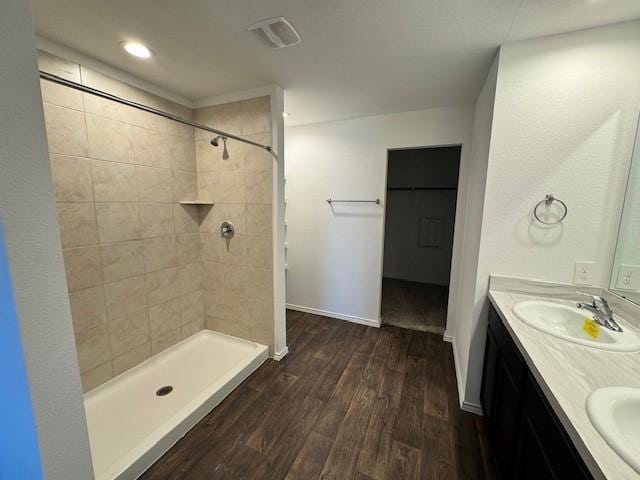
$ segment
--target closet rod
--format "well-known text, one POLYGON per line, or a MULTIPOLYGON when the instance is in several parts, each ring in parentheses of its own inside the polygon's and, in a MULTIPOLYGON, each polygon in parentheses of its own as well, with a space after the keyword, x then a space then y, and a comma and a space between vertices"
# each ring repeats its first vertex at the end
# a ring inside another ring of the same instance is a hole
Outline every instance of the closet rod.
POLYGON ((457 187, 449 186, 388 186, 386 190, 457 190, 457 187))
POLYGON ((232 134, 181 118, 170 113, 150 107, 146 105, 131 101, 103 91, 89 87, 73 81, 65 79, 56 75, 40 70, 39 73, 41 79, 65 86, 103 98, 134 108, 163 117, 176 122, 216 134, 261 148, 276 156, 271 146, 258 143, 232 134))

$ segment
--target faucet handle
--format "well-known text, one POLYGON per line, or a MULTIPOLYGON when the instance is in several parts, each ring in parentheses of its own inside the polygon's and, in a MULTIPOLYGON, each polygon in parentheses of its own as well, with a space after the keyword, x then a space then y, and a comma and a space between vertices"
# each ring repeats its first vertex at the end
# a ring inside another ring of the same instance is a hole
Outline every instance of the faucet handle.
POLYGON ((592 305, 597 308, 600 308, 604 310, 610 310, 607 300, 602 297, 602 296, 590 294, 585 292, 577 291, 576 293, 580 294, 581 295, 590 297, 592 300, 592 305))

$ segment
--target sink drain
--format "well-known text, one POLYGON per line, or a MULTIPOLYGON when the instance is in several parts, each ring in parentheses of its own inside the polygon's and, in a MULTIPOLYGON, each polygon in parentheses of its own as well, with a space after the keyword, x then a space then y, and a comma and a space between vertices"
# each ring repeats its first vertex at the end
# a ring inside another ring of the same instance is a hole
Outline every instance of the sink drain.
POLYGON ((171 386, 164 386, 162 387, 156 391, 156 395, 160 397, 165 396, 172 392, 173 391, 173 387, 171 386))

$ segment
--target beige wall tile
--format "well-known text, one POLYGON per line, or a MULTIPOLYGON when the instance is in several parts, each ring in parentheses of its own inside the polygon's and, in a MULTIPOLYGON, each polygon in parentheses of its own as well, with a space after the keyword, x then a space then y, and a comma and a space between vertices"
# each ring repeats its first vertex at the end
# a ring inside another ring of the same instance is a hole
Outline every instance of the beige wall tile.
POLYGON ((218 183, 220 175, 220 172, 212 171, 205 171, 203 172, 198 172, 197 182, 198 182, 198 199, 216 202, 220 201, 220 197, 218 194, 218 183))
MULTIPOLYGON (((248 314, 248 306, 244 303, 237 301, 230 305, 220 304, 213 308, 207 309, 207 320, 212 317, 223 321, 216 323, 215 330, 227 334, 244 338, 249 338, 250 334, 250 324, 248 314), (216 312, 216 315, 211 315, 210 311, 216 312)), ((207 322, 207 327, 209 328, 209 322, 207 322)))
MULTIPOLYGON (((274 168, 272 155, 263 149, 255 147, 247 147, 244 159, 244 167, 245 171, 273 171, 274 168)), ((265 145, 271 145, 271 133, 253 135, 249 137, 252 140, 265 145)))
POLYGON ((271 204, 273 196, 272 171, 268 170, 263 171, 244 171, 244 178, 245 198, 247 203, 262 204, 271 204))
POLYGON ((105 295, 108 319, 110 320, 122 317, 126 315, 134 313, 143 309, 147 306, 145 284, 143 276, 138 276, 121 280, 111 283, 105 284, 105 295))
POLYGON ((104 292, 103 285, 85 289, 70 293, 69 297, 73 323, 74 331, 78 333, 97 327, 106 323, 107 318, 106 313, 104 292))
POLYGON ((273 253, 271 237, 269 236, 252 236, 247 237, 246 248, 247 259, 246 264, 250 266, 265 269, 271 269, 272 265, 273 253))
POLYGON ((50 159, 52 170, 53 183, 55 188, 56 198, 58 202, 93 202, 92 181, 90 163, 89 159, 59 155, 51 155, 50 159))
POLYGON ((244 265, 246 262, 246 237, 239 235, 235 235, 233 238, 229 239, 218 236, 208 240, 214 242, 215 242, 218 256, 217 261, 231 265, 244 265))
POLYGON ((163 168, 170 168, 170 152, 166 134, 161 133, 144 128, 132 126, 133 144, 133 151, 136 164, 141 165, 163 168))
POLYGON ((253 292, 247 290, 248 280, 245 275, 245 271, 244 267, 238 265, 222 264, 218 264, 217 268, 220 274, 221 284, 219 286, 222 290, 222 297, 221 301, 227 302, 232 299, 243 296, 248 293, 253 295, 253 292))
POLYGON ((182 336, 181 327, 171 331, 157 337, 152 340, 152 354, 155 355, 163 351, 176 344, 182 340, 182 336))
POLYGON ((136 183, 136 167, 132 165, 105 161, 93 160, 91 163, 91 169, 93 184, 95 202, 138 202, 138 191, 136 183))
POLYGON ((180 298, 182 315, 181 324, 204 324, 204 317, 205 313, 204 304, 204 290, 198 290, 193 292, 186 294, 180 298))
POLYGON ((178 202, 184 200, 192 200, 198 198, 198 180, 195 172, 177 171, 173 171, 173 201, 178 202))
POLYGON ((174 233, 173 222, 173 209, 171 204, 154 203, 152 204, 140 204, 139 209, 141 225, 141 235, 145 238, 160 236, 169 235, 174 233))
POLYGON ((182 323, 181 308, 181 300, 179 297, 160 304, 149 307, 149 317, 151 337, 154 338, 180 327, 182 323))
POLYGON ((121 122, 126 122, 127 116, 127 108, 125 105, 86 93, 83 93, 82 96, 84 104, 84 109, 86 113, 95 115, 100 117, 104 117, 121 122))
POLYGON ((246 267, 243 272, 244 276, 243 285, 246 290, 247 294, 257 299, 268 299, 273 297, 273 275, 271 270, 262 269, 251 267, 246 267))
MULTIPOLYGON (((194 128, 174 121, 167 121, 167 130, 170 135, 178 136, 180 137, 189 139, 193 141, 194 139, 194 128)), ((188 117, 192 117, 192 112, 189 113, 188 117)))
POLYGON ((205 329, 205 318, 203 314, 202 318, 194 322, 187 323, 182 325, 181 330, 182 338, 184 339, 192 336, 204 329, 205 329))
POLYGON ((144 254, 145 270, 147 273, 163 269, 177 266, 178 262, 175 237, 174 235, 167 235, 167 236, 144 239, 144 254))
POLYGON ((89 247, 80 247, 65 249, 63 251, 68 290, 72 292, 86 288, 101 285, 103 281, 101 259, 99 246, 91 246, 89 247))
POLYGON ((105 283, 115 282, 119 280, 144 274, 144 264, 142 252, 142 243, 140 240, 133 241, 100 245, 103 270, 103 274, 105 283))
POLYGON ((124 354, 113 359, 113 369, 114 375, 118 375, 138 365, 151 357, 151 343, 149 342, 136 347, 124 354))
MULTIPOLYGON (((242 102, 233 102, 194 110, 194 118, 197 123, 201 123, 215 129, 221 130, 238 135, 242 135, 243 120, 243 113, 242 102)), ((196 132, 196 136, 200 134, 206 137, 207 132, 196 132)))
POLYGON ((204 213, 204 217, 201 223, 200 228, 201 232, 205 232, 219 234, 222 222, 226 221, 232 223, 235 229, 236 235, 246 235, 246 209, 244 204, 214 204, 212 208, 204 213))
POLYGON ((110 380, 114 376, 111 361, 99 366, 81 374, 81 379, 84 394, 85 393, 110 380))
POLYGON ((137 239, 141 238, 141 229, 138 208, 138 204, 118 203, 110 203, 106 204, 96 204, 96 214, 100 241, 104 243, 109 242, 116 242, 137 239))
POLYGON ((201 254, 200 233, 184 233, 176 236, 176 244, 178 263, 181 265, 192 263, 199 262, 201 258, 201 254))
POLYGON ((213 199, 217 203, 244 203, 246 198, 245 194, 244 175, 242 170, 235 171, 231 171, 222 170, 217 181, 215 193, 213 199))
POLYGON ((132 135, 134 134, 130 125, 104 117, 86 113, 87 131, 89 142, 89 153, 92 158, 127 163, 134 163, 132 135))
POLYGON ((93 204, 81 203, 58 203, 57 206, 62 244, 64 248, 79 246, 98 244, 98 239, 96 225, 96 217, 93 204))
POLYGON ((215 149, 215 153, 218 157, 219 172, 236 172, 242 170, 244 162, 244 157, 246 154, 246 149, 253 147, 238 141, 232 140, 227 140, 227 150, 230 158, 224 159, 223 155, 224 150, 221 146, 215 149))
POLYGON ((243 135, 248 135, 267 132, 271 132, 271 119, 270 96, 265 96, 242 101, 242 107, 243 111, 242 114, 243 126, 242 131, 243 135))
POLYGON ((196 160, 195 147, 193 138, 184 138, 172 136, 168 137, 171 165, 172 170, 196 171, 196 160))
POLYGON ((218 299, 224 297, 225 293, 224 288, 226 279, 223 278, 223 270, 220 268, 222 264, 216 261, 205 261, 203 263, 203 283, 207 301, 212 298, 218 299))
POLYGON ((221 158, 221 154, 218 150, 210 144, 211 137, 204 140, 199 140, 195 142, 197 170, 199 173, 208 172, 214 172, 218 173, 220 170, 219 162, 221 158))
POLYGON ((262 236, 271 235, 272 225, 272 209, 271 205, 248 204, 246 208, 246 234, 252 236, 262 236))
POLYGON ((86 156, 88 152, 87 134, 87 130, 85 122, 85 114, 79 111, 53 105, 49 104, 44 104, 44 111, 49 152, 53 154, 60 154, 74 156, 86 156))
POLYGON ((156 271, 145 275, 146 290, 147 290, 148 305, 153 306, 179 296, 180 291, 179 286, 179 278, 180 268, 175 267, 156 271))
POLYGON ((80 372, 83 373, 95 368, 111 360, 111 352, 109 342, 109 337, 106 323, 92 328, 75 332, 77 351, 80 369, 80 372))
POLYGON ((40 85, 43 101, 47 103, 72 109, 80 111, 83 111, 83 100, 81 92, 46 80, 40 80, 40 85))
POLYGON ((171 170, 164 168, 143 167, 139 166, 135 168, 138 187, 139 198, 141 202, 160 202, 167 203, 172 202, 172 177, 171 170))
POLYGON ((181 294, 183 294, 202 289, 203 287, 203 270, 201 264, 190 264, 181 267, 179 271, 179 289, 181 294))
POLYGON ((201 251, 201 257, 203 261, 215 262, 219 262, 218 244, 221 236, 217 233, 200 233, 201 251))
POLYGON ((109 321, 109 329, 112 352, 115 358, 124 354, 145 343, 149 343, 150 339, 150 334, 148 312, 146 308, 136 312, 130 313, 122 317, 115 319, 109 321))
POLYGON ((185 233, 193 233, 199 231, 199 225, 200 207, 191 205, 187 205, 173 204, 173 220, 176 234, 185 233))

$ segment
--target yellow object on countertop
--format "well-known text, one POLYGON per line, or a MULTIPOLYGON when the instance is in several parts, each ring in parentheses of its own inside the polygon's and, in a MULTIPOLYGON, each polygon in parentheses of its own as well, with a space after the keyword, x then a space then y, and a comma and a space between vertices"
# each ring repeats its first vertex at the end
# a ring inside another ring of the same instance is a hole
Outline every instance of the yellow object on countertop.
POLYGON ((585 318, 582 329, 587 335, 594 339, 598 338, 600 334, 600 326, 594 319, 590 318, 585 318))

